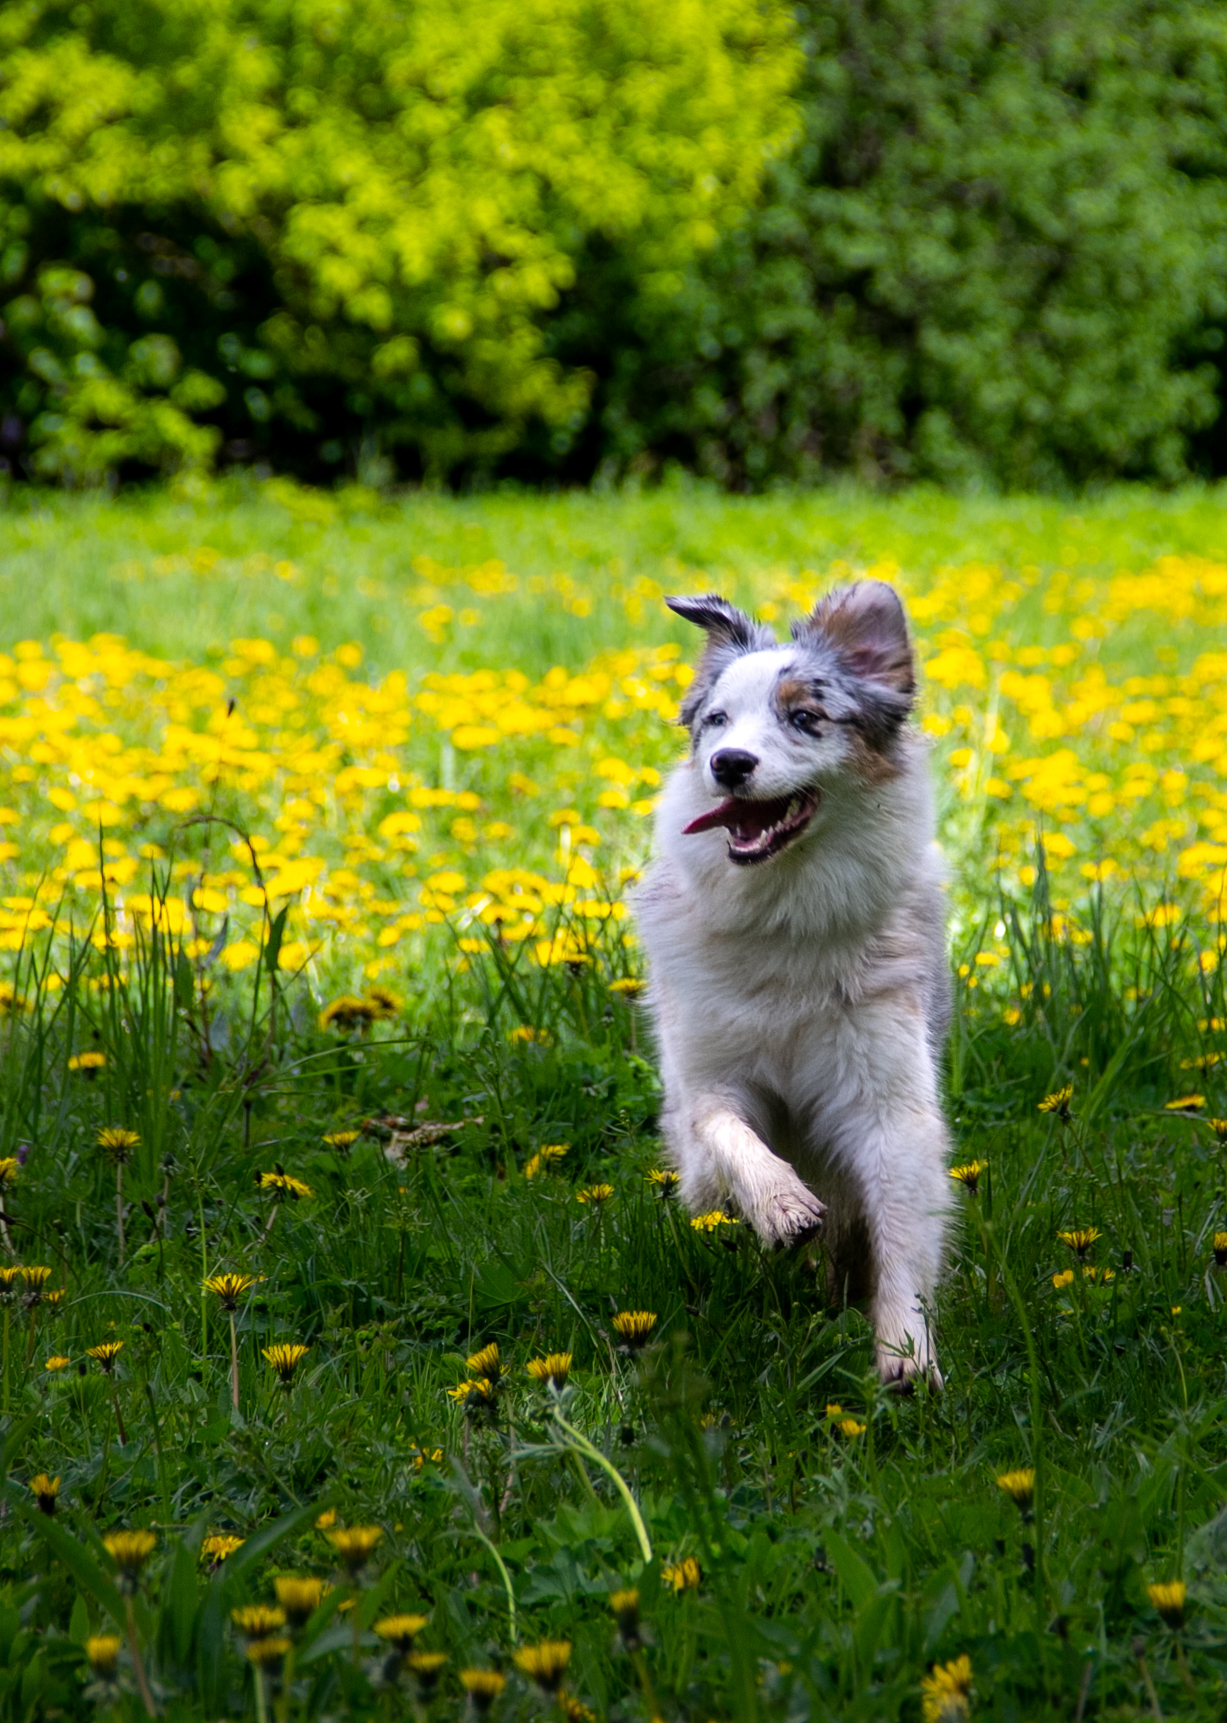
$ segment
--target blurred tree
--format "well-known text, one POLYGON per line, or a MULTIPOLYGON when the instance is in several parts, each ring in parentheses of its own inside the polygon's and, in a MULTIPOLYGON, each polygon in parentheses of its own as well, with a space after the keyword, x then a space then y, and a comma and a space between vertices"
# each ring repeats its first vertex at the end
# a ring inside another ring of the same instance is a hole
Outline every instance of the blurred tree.
POLYGON ((615 250, 645 306, 661 303, 755 196, 765 166, 796 130, 788 93, 800 66, 789 15, 763 0, 408 0, 26 0, 0 10, 0 268, 6 359, 0 378, 0 450, 35 474, 80 483, 109 474, 263 455, 314 477, 345 464, 368 475, 458 476, 493 467, 536 426, 550 461, 562 459, 588 412, 593 374, 547 350, 545 327, 589 242, 615 250))

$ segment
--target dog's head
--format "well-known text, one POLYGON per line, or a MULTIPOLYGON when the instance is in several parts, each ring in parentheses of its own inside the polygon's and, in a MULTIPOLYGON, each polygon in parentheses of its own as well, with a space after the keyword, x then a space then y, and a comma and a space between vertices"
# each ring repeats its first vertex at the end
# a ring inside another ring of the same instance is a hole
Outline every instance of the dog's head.
POLYGON ((672 610, 706 630, 707 646, 681 709, 705 787, 722 801, 686 826, 687 833, 726 828, 729 859, 741 866, 769 861, 802 836, 820 803, 824 783, 848 773, 873 784, 894 776, 900 731, 911 709, 915 692, 915 664, 903 607, 890 585, 869 579, 827 594, 806 619, 793 624, 791 644, 781 644, 771 631, 715 595, 665 600, 672 610))

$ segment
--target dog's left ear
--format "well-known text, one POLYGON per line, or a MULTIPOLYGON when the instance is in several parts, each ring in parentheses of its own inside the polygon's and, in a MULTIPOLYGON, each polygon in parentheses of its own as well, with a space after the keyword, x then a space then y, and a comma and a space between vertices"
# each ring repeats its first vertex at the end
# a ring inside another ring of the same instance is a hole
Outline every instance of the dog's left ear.
POLYGON ((750 652, 764 644, 765 631, 746 614, 715 593, 698 596, 666 596, 665 603, 674 613, 704 629, 713 645, 730 647, 740 652, 750 652))
POLYGON ((793 625, 792 634, 799 642, 817 633, 830 643, 857 675, 883 685, 910 702, 916 690, 915 662, 903 606, 893 588, 880 580, 865 580, 848 587, 836 589, 819 601, 810 617, 793 625))

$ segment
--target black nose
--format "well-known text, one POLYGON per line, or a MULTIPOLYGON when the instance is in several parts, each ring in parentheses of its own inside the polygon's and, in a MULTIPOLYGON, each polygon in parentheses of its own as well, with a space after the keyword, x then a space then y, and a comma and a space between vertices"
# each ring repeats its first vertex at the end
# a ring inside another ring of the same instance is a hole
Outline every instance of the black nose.
POLYGON ((715 780, 723 788, 731 790, 739 788, 750 776, 759 762, 758 757, 744 750, 725 748, 713 754, 710 761, 710 769, 715 780))

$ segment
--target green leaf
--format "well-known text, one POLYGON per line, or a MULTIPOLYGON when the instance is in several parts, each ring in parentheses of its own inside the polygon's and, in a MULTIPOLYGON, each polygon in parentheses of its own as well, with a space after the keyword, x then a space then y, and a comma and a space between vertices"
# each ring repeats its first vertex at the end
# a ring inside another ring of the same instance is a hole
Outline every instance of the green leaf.
POLYGON ((271 976, 276 980, 278 972, 279 953, 283 942, 289 907, 287 903, 271 921, 269 933, 263 952, 263 959, 271 976))
POLYGON ((5 1497, 16 1513, 43 1538, 52 1554, 71 1572, 79 1584, 112 1618, 118 1625, 123 1626, 125 1618, 124 1606, 118 1590, 110 1576, 106 1574, 89 1550, 53 1519, 37 1510, 13 1484, 5 1483, 5 1497))
POLYGON ((878 1589, 877 1581, 869 1564, 837 1535, 831 1532, 825 1540, 828 1553, 854 1608, 858 1612, 876 1597, 878 1589))

